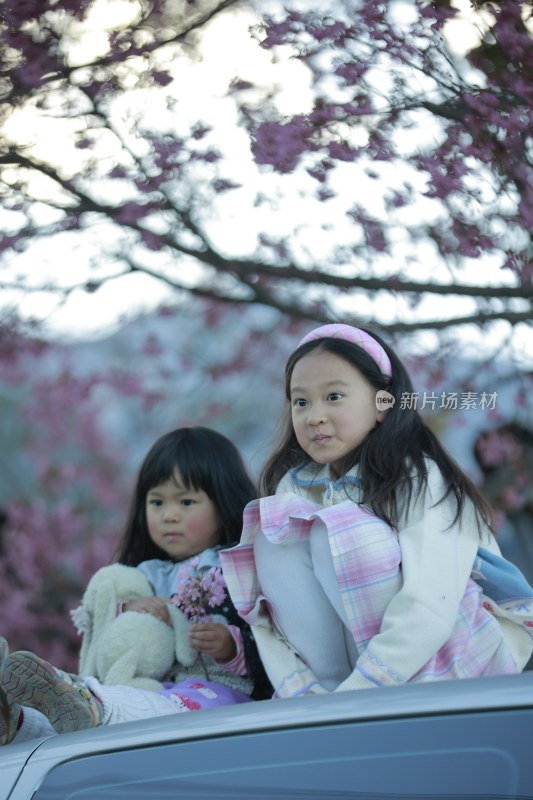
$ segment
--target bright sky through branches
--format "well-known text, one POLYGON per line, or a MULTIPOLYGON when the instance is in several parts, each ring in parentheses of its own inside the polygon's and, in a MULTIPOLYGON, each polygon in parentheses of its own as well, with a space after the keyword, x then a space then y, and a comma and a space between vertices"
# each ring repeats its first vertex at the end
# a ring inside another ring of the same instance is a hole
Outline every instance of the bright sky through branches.
MULTIPOLYGON (((185 129, 200 117, 215 127, 226 162, 231 164, 232 177, 242 187, 216 198, 208 232, 231 254, 247 256, 259 229, 275 236, 293 208, 298 211, 294 224, 316 222, 316 231, 306 245, 317 261, 328 257, 327 238, 319 230, 323 221, 335 223, 335 237, 344 229, 335 216, 343 217, 346 198, 356 185, 370 212, 378 216, 385 214, 375 178, 370 179, 354 165, 348 164, 337 174, 336 197, 322 204, 300 191, 307 176, 295 178, 292 187, 286 181, 275 206, 261 208, 260 216, 252 210, 256 169, 249 150, 249 138, 239 129, 233 102, 225 96, 232 80, 238 77, 264 89, 271 87, 278 111, 288 114, 308 111, 312 101, 309 72, 301 62, 291 57, 289 48, 278 48, 275 60, 253 40, 248 29, 258 21, 251 11, 242 8, 217 16, 202 33, 199 49, 201 58, 188 57, 187 51, 165 63, 165 51, 160 52, 161 63, 173 73, 176 106, 170 111, 164 95, 156 89, 138 89, 134 86, 113 102, 112 116, 117 126, 137 112, 135 108, 148 108, 150 115, 166 126, 173 115, 172 124, 185 129)), ((27 292, 5 292, 3 301, 11 301, 23 315, 44 318, 53 335, 102 335, 123 318, 155 307, 173 294, 154 278, 139 274, 105 282, 95 294, 76 289, 64 302, 52 291, 36 292, 26 280, 27 292)), ((39 259, 41 266, 33 287, 48 270, 53 285, 66 286, 115 272, 112 257, 101 258, 101 243, 113 244, 104 225, 93 228, 93 239, 73 233, 39 244, 11 258, 14 277, 27 269, 39 259), (72 265, 77 264, 74 281, 72 265)), ((67 172, 75 174, 92 151, 76 149, 73 134, 79 120, 58 120, 28 108, 12 116, 12 134, 20 143, 22 135, 37 157, 55 160, 67 172)), ((104 27, 120 26, 134 5, 120 0, 100 0, 84 23, 75 23, 68 53, 73 65, 81 65, 106 52, 108 41, 104 27)), ((497 262, 485 257, 482 265, 473 259, 463 264, 459 274, 450 266, 430 270, 432 278, 445 282, 451 279, 459 283, 512 283, 511 273, 502 273, 497 262)), ((468 0, 460 0, 465 19, 450 26, 450 40, 455 49, 472 44, 472 14, 468 0)), ((400 313, 410 314, 407 301, 380 297, 369 300, 375 307, 378 319, 387 322, 400 313)), ((447 316, 445 304, 423 299, 416 311, 422 317, 447 316)), ((427 280, 428 267, 434 260, 430 244, 420 265, 408 267, 410 278, 427 280)), ((376 166, 377 181, 392 187, 399 176, 392 165, 383 162, 376 166)), ((45 205, 50 185, 44 178, 32 187, 44 201, 35 213, 54 216, 54 208, 45 205)), ((102 140, 96 152, 102 167, 113 160, 113 143, 102 140)), ((455 299, 454 314, 468 313, 472 303, 468 297, 455 299)), ((276 197, 278 175, 261 174, 261 179, 276 197)), ((376 255, 372 258, 372 274, 385 274, 385 260, 376 255)), ((183 267, 191 279, 199 268, 192 262, 183 267)), ((395 242, 395 255, 402 260, 402 241, 395 242)), ((438 136, 430 129, 424 129, 424 136, 438 136)), ((303 264, 308 254, 302 250, 299 254, 303 264)), ((346 219, 344 227, 353 229, 353 224, 346 219)))
MULTIPOLYGON (((237 181, 249 181, 251 157, 243 158, 248 149, 245 133, 236 129, 232 103, 224 98, 230 83, 237 75, 259 87, 270 87, 275 90, 277 107, 282 114, 306 109, 311 101, 308 72, 295 59, 273 64, 269 53, 260 49, 250 35, 250 28, 260 22, 251 10, 241 9, 218 17, 203 31, 198 50, 199 58, 191 59, 185 54, 172 61, 171 67, 176 83, 180 120, 194 122, 200 114, 215 117, 217 126, 225 139, 225 151, 233 162, 233 174, 237 181)), ((59 299, 56 292, 4 291, 3 304, 15 304, 22 317, 42 319, 52 336, 81 338, 104 335, 125 319, 156 307, 173 296, 173 292, 154 278, 139 274, 116 280, 109 280, 95 295, 75 289, 67 299, 59 299)), ((37 157, 60 163, 66 173, 76 174, 83 162, 83 152, 76 148, 70 136, 79 124, 76 120, 57 119, 43 114, 33 107, 25 106, 13 114, 4 129, 7 136, 28 145, 37 157)), ((75 284, 91 278, 102 239, 99 233, 94 245, 79 241, 79 236, 75 234, 63 238, 60 246, 57 241, 43 242, 23 253, 11 257, 13 276, 24 270, 25 261, 34 263, 37 248, 43 264, 36 281, 41 285, 46 269, 54 285, 69 286, 73 283, 72 264, 79 264, 75 284)), ((108 32, 131 19, 132 4, 123 0, 98 0, 84 23, 74 23, 69 57, 72 65, 80 66, 107 52, 108 32)), ((249 197, 231 201, 220 224, 227 230, 233 220, 239 231, 228 231, 228 245, 239 250, 238 242, 250 229, 245 220, 249 197)), ((154 88, 126 94, 116 102, 117 123, 122 114, 127 117, 135 103, 165 117, 164 97, 159 104, 154 88)), ((55 213, 45 202, 50 198, 51 180, 34 175, 31 189, 44 201, 39 213, 52 219, 55 213)), ((100 150, 100 158, 112 157, 112 153, 100 150)), ((195 268, 192 264, 187 268, 194 274, 195 268)))

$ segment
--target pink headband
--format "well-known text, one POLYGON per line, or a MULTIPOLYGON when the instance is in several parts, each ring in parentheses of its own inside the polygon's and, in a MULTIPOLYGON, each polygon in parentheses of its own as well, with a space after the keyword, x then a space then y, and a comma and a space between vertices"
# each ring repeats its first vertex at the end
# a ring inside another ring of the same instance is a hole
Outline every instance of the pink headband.
POLYGON ((390 360, 382 346, 370 335, 362 330, 346 324, 328 324, 313 330, 309 333, 299 342, 298 347, 299 347, 309 342, 324 338, 336 338, 346 340, 359 346, 372 357, 384 376, 388 377, 392 377, 392 370, 390 360))

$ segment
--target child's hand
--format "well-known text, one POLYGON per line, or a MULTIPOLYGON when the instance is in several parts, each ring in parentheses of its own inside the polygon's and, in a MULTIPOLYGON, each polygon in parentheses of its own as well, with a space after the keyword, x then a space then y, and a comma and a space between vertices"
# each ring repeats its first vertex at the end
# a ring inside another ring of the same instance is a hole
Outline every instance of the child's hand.
POLYGON ((161 620, 170 626, 172 625, 167 605, 168 599, 157 596, 150 596, 129 601, 123 604, 123 611, 135 611, 141 613, 148 613, 161 620))
POLYGON ((235 642, 229 630, 225 625, 219 623, 204 622, 191 625, 189 635, 189 642, 191 647, 212 657, 214 660, 223 662, 230 661, 236 656, 237 652, 235 642))

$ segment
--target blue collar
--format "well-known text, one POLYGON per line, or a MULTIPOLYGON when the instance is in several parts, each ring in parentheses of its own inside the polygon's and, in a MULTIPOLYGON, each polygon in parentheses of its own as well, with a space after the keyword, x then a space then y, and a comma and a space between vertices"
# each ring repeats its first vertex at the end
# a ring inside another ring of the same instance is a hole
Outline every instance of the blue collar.
POLYGON ((331 488, 335 491, 339 491, 348 487, 353 486, 362 487, 362 481, 357 472, 357 467, 352 468, 347 474, 332 481, 329 474, 329 469, 327 465, 321 468, 319 472, 312 474, 312 468, 308 463, 296 468, 291 471, 291 479, 294 484, 306 489, 314 488, 325 489, 331 488), (300 473, 307 473, 308 477, 306 477, 300 473))

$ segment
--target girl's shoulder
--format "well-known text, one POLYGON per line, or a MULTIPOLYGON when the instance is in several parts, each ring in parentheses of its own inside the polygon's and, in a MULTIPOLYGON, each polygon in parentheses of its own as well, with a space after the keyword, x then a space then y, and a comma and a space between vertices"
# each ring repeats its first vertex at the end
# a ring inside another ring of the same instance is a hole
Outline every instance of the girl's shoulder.
POLYGON ((427 513, 428 509, 438 504, 447 492, 443 476, 437 463, 432 459, 426 456, 423 461, 425 469, 421 470, 411 463, 409 470, 409 479, 400 486, 397 495, 397 507, 398 529, 412 524, 427 513))
POLYGON ((398 496, 399 529, 431 519, 431 523, 435 530, 446 530, 467 531, 477 538, 481 537, 489 543, 493 538, 490 528, 478 514, 474 501, 465 493, 460 506, 456 494, 445 478, 437 462, 426 456, 424 462, 426 469, 425 475, 414 468, 411 475, 410 495, 407 489, 398 496))

